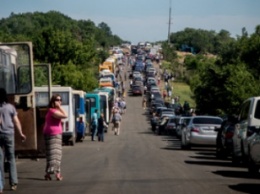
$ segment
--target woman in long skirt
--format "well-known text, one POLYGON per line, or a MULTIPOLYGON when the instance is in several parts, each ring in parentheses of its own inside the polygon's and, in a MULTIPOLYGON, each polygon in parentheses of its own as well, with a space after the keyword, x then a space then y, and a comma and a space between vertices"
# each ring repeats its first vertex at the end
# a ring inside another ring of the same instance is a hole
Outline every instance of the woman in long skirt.
POLYGON ((51 99, 49 105, 49 109, 46 115, 45 121, 45 125, 43 131, 45 139, 46 151, 46 165, 45 172, 46 172, 45 176, 45 180, 51 180, 51 174, 55 174, 57 180, 61 181, 64 178, 61 176, 61 172, 60 165, 61 167, 62 149, 62 131, 61 120, 65 118, 67 118, 67 113, 63 110, 61 106, 62 102, 61 96, 59 95, 54 95, 51 99))

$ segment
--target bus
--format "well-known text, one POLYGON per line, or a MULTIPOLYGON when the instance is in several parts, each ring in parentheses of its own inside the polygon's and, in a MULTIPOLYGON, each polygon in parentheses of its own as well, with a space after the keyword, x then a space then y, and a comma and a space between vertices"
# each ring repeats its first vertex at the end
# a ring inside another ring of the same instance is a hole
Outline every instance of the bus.
POLYGON ((87 121, 86 108, 85 104, 86 102, 85 100, 86 92, 85 92, 81 90, 74 90, 72 91, 75 101, 75 111, 76 121, 75 126, 77 126, 77 122, 79 122, 81 117, 84 127, 85 125, 84 130, 81 135, 78 131, 77 136, 77 142, 81 140, 79 139, 84 139, 84 138, 86 134, 87 121))
POLYGON ((100 95, 98 93, 92 92, 90 93, 86 93, 86 100, 89 100, 90 102, 90 116, 89 114, 90 118, 91 118, 97 108, 98 111, 98 118, 100 115, 100 110, 101 104, 100 106, 101 102, 100 95))
POLYGON ((108 97, 107 95, 108 99, 108 104, 105 106, 107 106, 107 110, 108 114, 107 112, 108 117, 107 121, 109 122, 111 115, 112 109, 114 105, 116 95, 116 91, 115 88, 111 87, 100 87, 102 88, 97 88, 93 91, 96 92, 102 92, 107 93, 108 97))
MULTIPOLYGON (((52 88, 51 86, 52 95, 58 94, 62 97, 62 102, 61 107, 67 112, 68 116, 67 118, 62 120, 62 133, 63 143, 74 146, 74 145, 76 141, 76 134, 77 136, 76 129, 76 115, 77 107, 74 96, 72 87, 60 86, 53 86, 52 88)), ((34 88, 35 94, 36 107, 41 110, 42 107, 46 107, 46 104, 47 106, 49 102, 48 93, 48 88, 47 86, 44 86, 40 87, 36 87, 34 88)))
MULTIPOLYGON (((36 110, 35 97, 34 90, 35 84, 34 82, 35 78, 34 74, 36 70, 39 66, 33 64, 32 42, 15 42, 13 43, 0 43, 0 87, 5 89, 7 93, 8 98, 8 102, 14 105, 17 111, 19 119, 20 120, 23 132, 27 137, 26 141, 22 142, 18 133, 15 133, 15 151, 18 157, 19 155, 27 156, 33 156, 37 157, 41 153, 45 154, 45 145, 42 130, 39 126, 45 121, 40 119, 37 115, 44 114, 36 110)), ((48 85, 50 85, 51 81, 50 64, 42 64, 42 70, 38 71, 43 74, 42 75, 48 79, 48 85)), ((48 89, 48 95, 50 92, 48 89)))

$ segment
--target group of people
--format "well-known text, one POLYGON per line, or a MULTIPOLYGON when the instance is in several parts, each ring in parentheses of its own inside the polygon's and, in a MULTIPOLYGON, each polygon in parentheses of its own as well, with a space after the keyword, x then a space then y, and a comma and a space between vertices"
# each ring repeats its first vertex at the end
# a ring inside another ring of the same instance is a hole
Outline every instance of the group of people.
MULTIPOLYGON (((15 158, 15 145, 14 139, 15 127, 19 133, 22 141, 26 141, 26 137, 22 131, 22 127, 18 117, 17 112, 14 106, 10 103, 8 101, 6 90, 0 87, 0 193, 3 193, 5 183, 5 179, 4 172, 5 174, 4 163, 6 162, 8 166, 9 172, 9 184, 11 190, 16 190, 18 182, 16 165, 15 158)), ((43 132, 45 141, 46 151, 46 163, 44 179, 47 180, 51 180, 54 173, 56 180, 61 181, 63 178, 61 174, 62 143, 62 132, 61 119, 67 118, 67 114, 61 106, 62 100, 60 95, 57 94, 52 96, 48 106, 48 111, 45 118, 45 123, 43 128, 43 132)))
POLYGON ((91 121, 91 139, 92 141, 96 141, 96 136, 98 136, 98 141, 100 141, 104 142, 104 136, 105 128, 109 127, 108 126, 104 119, 104 115, 105 114, 101 113, 99 119, 98 116, 98 110, 96 109, 92 116, 91 121))

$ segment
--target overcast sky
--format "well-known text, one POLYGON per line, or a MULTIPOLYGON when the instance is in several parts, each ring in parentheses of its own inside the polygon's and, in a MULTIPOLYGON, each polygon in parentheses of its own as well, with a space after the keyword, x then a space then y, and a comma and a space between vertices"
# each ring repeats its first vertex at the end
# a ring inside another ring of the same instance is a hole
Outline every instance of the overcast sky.
POLYGON ((136 43, 140 41, 151 41, 166 40, 168 35, 169 9, 171 4, 171 32, 175 32, 183 30, 187 27, 198 29, 213 30, 218 32, 222 29, 229 31, 232 36, 241 35, 242 28, 245 27, 250 34, 254 32, 257 25, 260 25, 260 0, 0 0, 0 18, 8 18, 12 12, 16 14, 19 13, 33 12, 37 11, 46 13, 51 10, 59 11, 59 12, 77 20, 81 19, 94 21, 96 25, 102 22, 107 23, 113 33, 125 40, 133 41, 131 43, 136 43))

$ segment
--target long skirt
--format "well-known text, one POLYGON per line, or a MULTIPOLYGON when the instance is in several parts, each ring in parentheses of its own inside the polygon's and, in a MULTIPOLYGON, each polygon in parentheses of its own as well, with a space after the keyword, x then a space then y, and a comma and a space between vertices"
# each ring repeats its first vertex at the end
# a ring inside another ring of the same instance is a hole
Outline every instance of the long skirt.
POLYGON ((46 163, 47 161, 46 168, 46 173, 53 174, 60 173, 61 160, 62 156, 62 135, 60 134, 58 135, 53 135, 51 136, 45 135, 46 154, 46 163))

